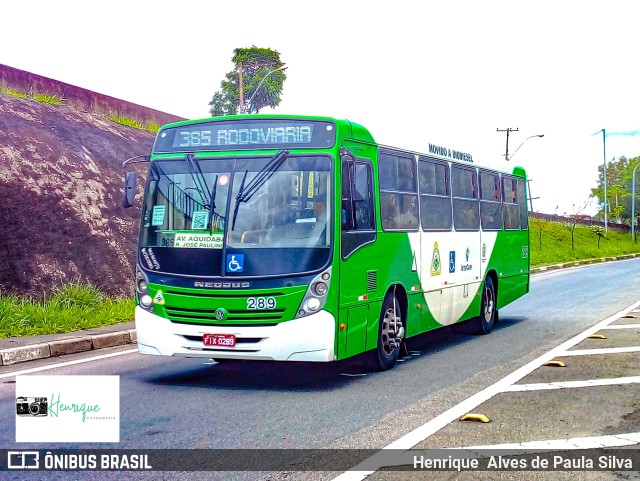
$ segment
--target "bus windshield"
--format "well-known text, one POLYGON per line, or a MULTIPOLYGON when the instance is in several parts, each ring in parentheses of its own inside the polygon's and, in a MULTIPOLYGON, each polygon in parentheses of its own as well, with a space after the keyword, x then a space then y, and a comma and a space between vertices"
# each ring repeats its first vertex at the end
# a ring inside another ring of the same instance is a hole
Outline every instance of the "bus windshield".
POLYGON ((144 203, 140 245, 142 264, 154 271, 186 275, 212 276, 239 275, 263 276, 307 272, 322 268, 329 260, 331 241, 330 217, 331 207, 331 158, 325 155, 284 155, 279 156, 194 158, 154 160, 150 169, 144 203), (222 251, 246 258, 246 266, 233 270, 226 269, 222 251))

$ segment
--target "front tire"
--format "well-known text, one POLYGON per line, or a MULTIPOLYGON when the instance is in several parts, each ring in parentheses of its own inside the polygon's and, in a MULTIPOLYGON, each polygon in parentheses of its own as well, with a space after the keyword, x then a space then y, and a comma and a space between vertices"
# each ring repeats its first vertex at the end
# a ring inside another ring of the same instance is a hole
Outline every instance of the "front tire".
POLYGON ((405 334, 405 329, 402 317, 402 313, 397 299, 394 294, 391 292, 385 297, 380 315, 377 346, 375 350, 371 352, 371 368, 376 371, 384 371, 393 367, 397 361, 403 342, 405 334))

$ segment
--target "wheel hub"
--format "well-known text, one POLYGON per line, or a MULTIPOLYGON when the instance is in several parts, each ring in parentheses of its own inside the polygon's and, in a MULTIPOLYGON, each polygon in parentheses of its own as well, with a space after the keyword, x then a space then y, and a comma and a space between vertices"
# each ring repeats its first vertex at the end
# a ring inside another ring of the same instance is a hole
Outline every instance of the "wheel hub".
POLYGON ((382 332, 382 342, 385 353, 390 354, 401 345, 405 332, 401 317, 395 315, 393 309, 388 309, 383 319, 382 332))
POLYGON ((494 303, 493 294, 491 290, 492 289, 485 289, 485 302, 484 311, 485 319, 490 320, 492 317, 493 312, 494 308, 494 303))

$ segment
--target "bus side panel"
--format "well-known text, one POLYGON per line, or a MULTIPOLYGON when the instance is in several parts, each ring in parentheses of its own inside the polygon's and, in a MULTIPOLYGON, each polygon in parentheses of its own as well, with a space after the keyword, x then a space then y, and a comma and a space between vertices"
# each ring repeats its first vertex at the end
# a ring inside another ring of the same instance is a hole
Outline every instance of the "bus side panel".
POLYGON ((488 269, 494 269, 498 276, 498 310, 527 293, 527 288, 529 280, 529 233, 525 230, 521 231, 503 231, 498 234, 494 248, 489 261, 488 269))
POLYGON ((507 305, 521 297, 527 293, 528 275, 518 275, 520 276, 505 277, 499 280, 499 291, 497 307, 499 309, 507 305))
POLYGON ((346 331, 346 335, 344 351, 344 357, 350 357, 358 354, 364 351, 366 346, 369 311, 369 304, 364 305, 341 310, 346 312, 347 323, 346 331))

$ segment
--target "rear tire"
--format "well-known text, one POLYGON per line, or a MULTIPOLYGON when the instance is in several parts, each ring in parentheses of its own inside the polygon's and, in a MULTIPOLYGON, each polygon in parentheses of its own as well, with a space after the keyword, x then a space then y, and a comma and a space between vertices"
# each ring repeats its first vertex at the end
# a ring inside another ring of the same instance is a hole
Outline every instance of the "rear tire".
POLYGON ((474 319, 474 330, 476 334, 487 334, 491 332, 498 317, 497 312, 497 304, 496 291, 492 277, 488 276, 486 277, 482 292, 480 315, 477 319, 474 319))
POLYGON ((393 292, 391 292, 385 297, 380 315, 377 346, 375 350, 371 352, 370 366, 372 370, 379 371, 384 371, 393 367, 397 360, 404 340, 405 330, 400 306, 393 292))

